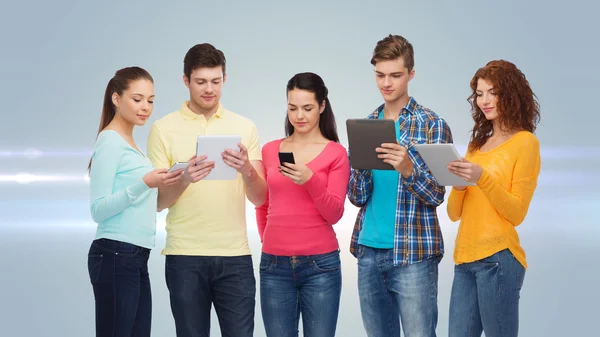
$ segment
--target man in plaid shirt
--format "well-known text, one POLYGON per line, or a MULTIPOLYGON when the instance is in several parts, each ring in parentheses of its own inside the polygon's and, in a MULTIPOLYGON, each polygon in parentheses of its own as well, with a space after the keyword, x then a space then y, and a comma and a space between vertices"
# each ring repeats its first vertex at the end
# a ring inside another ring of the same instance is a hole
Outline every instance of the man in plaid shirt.
POLYGON ((348 191, 349 200, 360 209, 352 237, 350 252, 358 259, 358 287, 363 324, 369 337, 387 337, 400 336, 400 323, 406 337, 419 336, 436 336, 437 315, 438 264, 443 256, 443 240, 437 217, 436 209, 444 200, 445 188, 437 183, 412 145, 419 143, 452 143, 451 131, 446 122, 435 113, 417 103, 414 98, 408 95, 408 83, 414 76, 414 54, 412 45, 402 36, 390 35, 377 43, 371 61, 375 68, 376 82, 385 102, 366 118, 373 119, 391 119, 395 121, 397 144, 382 144, 377 150, 381 159, 396 170, 358 170, 352 169, 348 191))

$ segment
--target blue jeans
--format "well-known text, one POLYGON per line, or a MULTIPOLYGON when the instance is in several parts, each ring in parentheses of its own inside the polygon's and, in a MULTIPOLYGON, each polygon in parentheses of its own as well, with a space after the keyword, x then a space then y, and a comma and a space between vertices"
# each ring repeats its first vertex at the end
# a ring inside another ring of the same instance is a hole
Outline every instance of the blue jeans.
POLYGON ((449 326, 449 337, 479 337, 484 330, 486 337, 516 337, 518 333, 520 292, 526 271, 507 248, 489 257, 470 263, 455 265, 455 272, 450 301, 449 326))
POLYGON ((169 291, 171 308, 175 323, 177 337, 209 337, 211 321, 211 308, 213 304, 218 317, 222 337, 253 337, 254 326, 255 300, 256 287, 251 255, 230 257, 212 256, 195 256, 167 255, 165 269, 167 287, 169 291))
POLYGON ((405 337, 435 337, 438 313, 437 303, 438 285, 438 266, 440 258, 436 257, 417 263, 406 266, 393 266, 393 249, 380 249, 359 245, 358 252, 358 285, 360 305, 364 327, 369 337, 400 337, 400 324, 405 337))
POLYGON ((297 337, 300 313, 302 316, 304 336, 309 337, 334 337, 337 323, 341 291, 341 267, 339 250, 325 254, 306 256, 278 256, 262 253, 260 265, 260 289, 262 314, 267 337, 297 337))
POLYGON ((123 242, 106 239, 96 239, 91 245, 88 255, 88 270, 94 293, 95 301, 95 313, 96 337, 150 337, 152 309, 151 291, 147 263, 151 250, 123 242))

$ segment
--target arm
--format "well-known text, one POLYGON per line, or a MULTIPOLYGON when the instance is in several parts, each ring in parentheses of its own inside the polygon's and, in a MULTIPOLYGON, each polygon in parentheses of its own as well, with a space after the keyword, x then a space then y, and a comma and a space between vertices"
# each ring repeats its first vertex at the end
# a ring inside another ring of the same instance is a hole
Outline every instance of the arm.
POLYGON ((535 190, 537 185, 537 181, 540 170, 540 152, 539 143, 536 138, 528 138, 528 142, 518 148, 519 153, 514 167, 510 192, 506 190, 484 169, 480 177, 477 182, 477 186, 481 189, 500 216, 506 219, 515 226, 521 225, 526 215, 535 190))
MULTIPOLYGON (((267 219, 269 204, 269 200, 268 189, 267 191, 264 202, 261 206, 255 207, 258 231, 261 242, 263 242, 263 234, 266 227, 267 219)), ((267 170, 263 167, 264 176, 264 180, 267 181, 267 170)), ((261 164, 262 167, 262 161, 261 164)))
POLYGON ((315 173, 311 177, 304 185, 312 198, 318 211, 328 223, 333 225, 339 221, 343 215, 345 196, 348 186, 348 182, 350 174, 350 167, 348 158, 345 153, 341 153, 333 162, 329 172, 327 181, 322 181, 315 173))
POLYGON ((358 170, 351 168, 347 192, 348 199, 354 206, 358 207, 362 207, 366 204, 370 197, 372 192, 372 172, 369 170, 358 170))
POLYGON ((253 205, 258 206, 264 204, 267 197, 267 187, 265 181, 265 174, 263 166, 262 161, 258 160, 251 160, 251 168, 248 173, 242 175, 243 180, 246 187, 246 195, 248 199, 253 205))
MULTIPOLYGON (((147 144, 147 153, 148 157, 152 162, 156 168, 170 168, 170 160, 161 134, 155 124, 153 124, 149 133, 147 144)), ((173 205, 183 193, 189 184, 189 181, 182 179, 179 182, 169 186, 159 187, 158 194, 158 210, 159 212, 173 205)))
MULTIPOLYGON (((410 151, 409 154, 411 161, 414 163, 411 175, 401 180, 412 194, 424 203, 428 205, 437 207, 444 201, 445 191, 445 187, 438 185, 434 177, 428 171, 424 163, 422 163, 422 159, 410 151)), ((453 142, 450 128, 444 120, 439 118, 430 129, 427 137, 428 143, 451 143, 453 142)))
POLYGON ((456 189, 457 188, 452 188, 450 195, 448 199, 447 210, 448 215, 451 221, 455 222, 461 219, 464 198, 466 193, 466 189, 462 190, 456 189))
POLYGON ((137 182, 126 187, 125 189, 113 192, 114 181, 119 168, 123 152, 121 147, 110 142, 110 139, 102 139, 96 149, 92 159, 92 164, 90 172, 90 195, 91 205, 90 209, 92 218, 97 223, 101 222, 122 212, 146 191, 149 189, 141 177, 137 182))

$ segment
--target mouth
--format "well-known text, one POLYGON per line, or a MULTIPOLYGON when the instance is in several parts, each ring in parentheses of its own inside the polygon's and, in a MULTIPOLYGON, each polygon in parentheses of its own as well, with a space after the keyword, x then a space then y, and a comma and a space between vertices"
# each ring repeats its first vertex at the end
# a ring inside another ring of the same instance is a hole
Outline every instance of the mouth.
POLYGON ((302 127, 307 125, 307 122, 297 122, 294 124, 298 127, 302 127))
POLYGON ((393 93, 394 90, 388 89, 382 89, 382 92, 385 94, 389 94, 393 93))
POLYGON ((215 97, 213 96, 201 96, 202 99, 206 101, 210 101, 215 97))
POLYGON ((495 108, 491 107, 485 107, 487 108, 483 108, 482 111, 486 113, 487 113, 493 110, 495 108))
POLYGON ((140 119, 145 120, 149 118, 149 115, 141 115, 139 114, 137 115, 140 119))

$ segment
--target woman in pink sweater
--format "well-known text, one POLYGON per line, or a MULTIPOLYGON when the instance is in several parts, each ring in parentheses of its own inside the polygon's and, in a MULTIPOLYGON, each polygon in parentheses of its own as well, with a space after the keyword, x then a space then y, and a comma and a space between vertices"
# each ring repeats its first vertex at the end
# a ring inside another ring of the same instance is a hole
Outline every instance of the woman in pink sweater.
POLYGON ((260 266, 260 289, 262 314, 267 336, 287 337, 298 336, 299 318, 302 314, 304 336, 334 337, 338 316, 341 288, 341 268, 338 242, 333 227, 342 217, 350 170, 346 149, 339 142, 334 115, 328 98, 328 91, 321 77, 313 73, 299 73, 289 80, 287 87, 288 107, 286 121, 286 138, 267 143, 262 150, 262 155, 268 189, 268 198, 264 205, 256 209, 258 228, 263 245, 260 266), (279 152, 292 152, 294 163, 280 162, 279 152))

